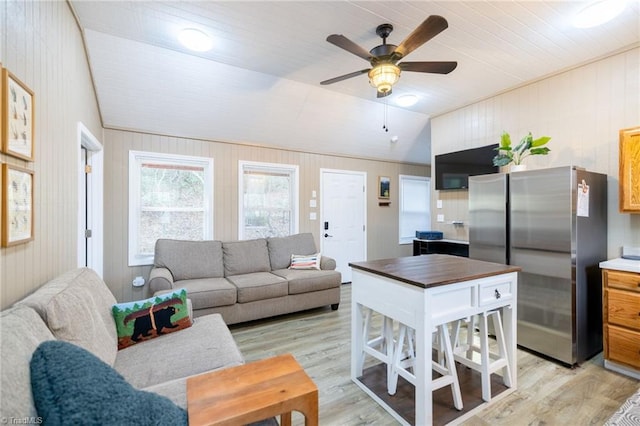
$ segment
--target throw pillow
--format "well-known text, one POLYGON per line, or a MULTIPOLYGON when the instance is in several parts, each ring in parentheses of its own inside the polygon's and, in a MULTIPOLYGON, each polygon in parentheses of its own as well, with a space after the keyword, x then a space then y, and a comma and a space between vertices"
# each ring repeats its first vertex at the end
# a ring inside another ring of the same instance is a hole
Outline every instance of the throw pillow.
POLYGON ((291 263, 288 269, 315 269, 320 270, 321 253, 316 253, 311 255, 299 255, 291 254, 291 263))
POLYGON ((136 389, 111 367, 86 350, 68 342, 55 340, 42 342, 35 351, 30 362, 31 385, 36 411, 46 425, 120 425, 124 424, 139 425, 187 425, 187 412, 167 398, 157 394, 136 389))
POLYGON ((118 336, 118 349, 122 349, 144 340, 148 340, 163 334, 180 330, 192 326, 187 307, 187 294, 186 289, 177 289, 172 292, 138 301, 116 304, 112 308, 118 336))

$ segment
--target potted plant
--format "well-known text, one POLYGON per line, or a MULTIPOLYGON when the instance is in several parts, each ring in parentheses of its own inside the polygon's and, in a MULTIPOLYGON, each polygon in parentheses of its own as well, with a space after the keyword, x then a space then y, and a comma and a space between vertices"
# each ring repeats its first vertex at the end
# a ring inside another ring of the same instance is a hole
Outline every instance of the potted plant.
POLYGON ((505 166, 511 163, 517 167, 512 167, 512 171, 522 170, 526 167, 521 162, 530 155, 547 155, 550 150, 548 147, 544 146, 551 138, 547 136, 543 136, 534 140, 531 132, 524 136, 516 146, 512 148, 511 143, 511 138, 508 132, 503 132, 501 136, 499 147, 495 149, 499 152, 493 159, 494 166, 505 166))

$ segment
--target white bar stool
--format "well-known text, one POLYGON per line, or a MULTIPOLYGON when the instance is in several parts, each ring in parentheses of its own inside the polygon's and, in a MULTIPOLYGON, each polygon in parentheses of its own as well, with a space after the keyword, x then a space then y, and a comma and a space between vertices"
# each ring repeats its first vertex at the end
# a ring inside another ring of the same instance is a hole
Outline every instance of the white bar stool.
MULTIPOLYGON (((449 385, 451 386, 455 409, 463 410, 463 405, 460 388, 454 358, 450 334, 447 324, 442 324, 437 326, 435 332, 437 341, 438 361, 431 360, 432 368, 442 376, 432 380, 432 391, 449 385)), ((393 396, 397 390, 398 376, 401 376, 415 386, 416 380, 413 367, 415 363, 415 350, 413 341, 415 332, 412 328, 400 323, 399 328, 399 335, 396 345, 394 354, 391 374, 388 378, 388 393, 393 396)))
POLYGON ((372 324, 371 325, 373 309, 366 309, 364 316, 363 329, 363 338, 364 342, 361 363, 363 365, 367 354, 385 363, 387 370, 387 379, 389 379, 391 372, 391 368, 394 351, 393 321, 390 317, 383 316, 382 323, 379 335, 370 339, 372 324))
POLYGON ((488 403, 491 399, 491 374, 501 370, 504 384, 509 387, 511 386, 511 374, 506 347, 500 312, 500 309, 484 312, 467 320, 460 320, 456 321, 454 334, 454 359, 464 365, 481 373, 482 391, 482 399, 488 403), (498 353, 489 351, 488 326, 488 317, 492 318, 497 341, 498 353), (461 344, 459 336, 460 327, 462 322, 467 322, 467 340, 466 344, 461 344), (479 346, 474 343, 475 328, 476 316, 479 321, 479 346), (480 361, 474 360, 474 353, 480 353, 480 361))

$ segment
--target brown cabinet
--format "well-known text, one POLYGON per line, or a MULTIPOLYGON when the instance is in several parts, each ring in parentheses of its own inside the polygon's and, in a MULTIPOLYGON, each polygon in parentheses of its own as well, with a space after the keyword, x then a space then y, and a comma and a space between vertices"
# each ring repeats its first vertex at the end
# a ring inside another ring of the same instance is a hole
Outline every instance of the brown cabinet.
POLYGON ((604 352, 605 366, 609 362, 613 362, 627 368, 640 371, 640 273, 636 273, 603 269, 603 310, 604 352))
POLYGON ((620 212, 635 213, 640 213, 640 127, 620 130, 619 161, 619 208, 620 212))

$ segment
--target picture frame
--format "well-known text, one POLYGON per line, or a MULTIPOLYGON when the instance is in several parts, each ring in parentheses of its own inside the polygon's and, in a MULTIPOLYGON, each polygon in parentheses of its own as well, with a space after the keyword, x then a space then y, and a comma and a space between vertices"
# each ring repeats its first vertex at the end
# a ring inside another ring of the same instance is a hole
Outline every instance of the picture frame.
POLYGON ((34 171, 5 163, 2 167, 2 236, 1 243, 2 247, 7 247, 28 242, 34 240, 34 171))
POLYGON ((1 148, 3 153, 28 161, 33 161, 35 144, 34 134, 35 126, 35 101, 33 91, 6 68, 2 68, 1 74, 2 84, 1 106, 0 111, 2 123, 1 148))
POLYGON ((378 198, 381 199, 389 199, 390 197, 390 178, 388 177, 383 176, 379 176, 378 193, 378 198))

